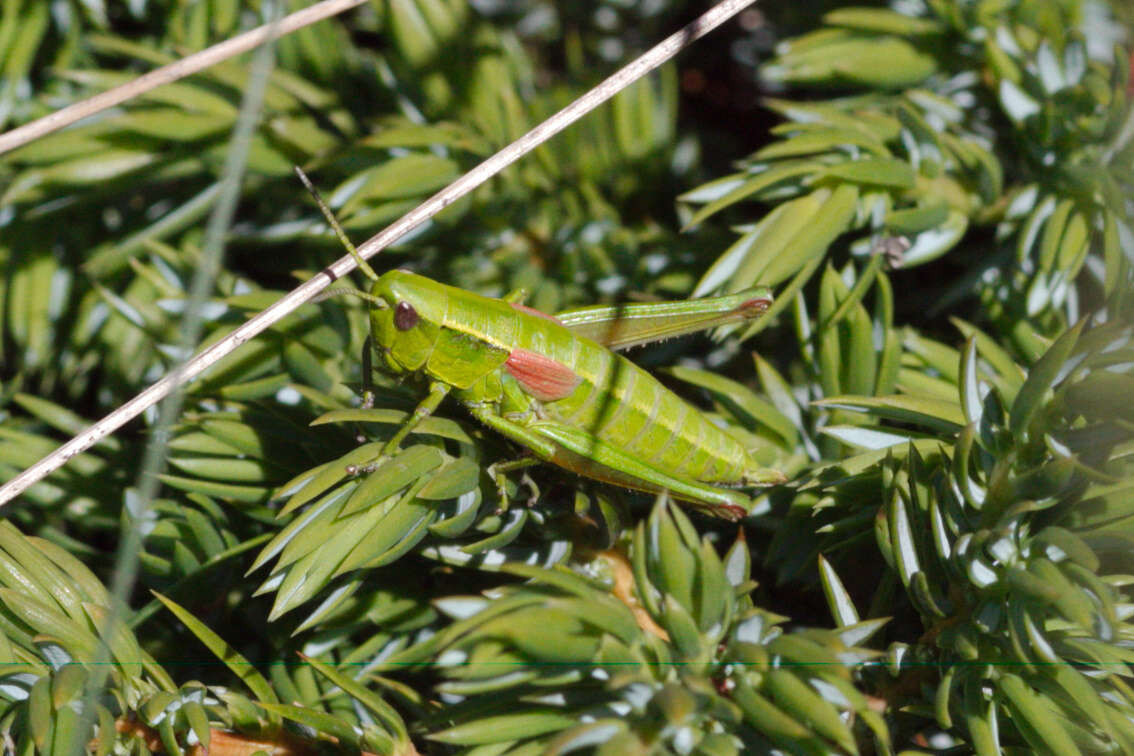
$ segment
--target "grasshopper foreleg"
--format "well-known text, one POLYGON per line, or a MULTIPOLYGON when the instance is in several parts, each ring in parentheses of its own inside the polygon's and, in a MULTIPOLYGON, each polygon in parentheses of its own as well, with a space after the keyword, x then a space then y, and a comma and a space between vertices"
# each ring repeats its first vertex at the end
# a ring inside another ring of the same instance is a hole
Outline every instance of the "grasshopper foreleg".
POLYGON ((351 475, 365 474, 374 470, 386 459, 396 451, 402 442, 421 422, 432 414, 451 389, 450 385, 439 382, 431 382, 428 395, 422 400, 402 426, 387 442, 383 447, 379 455, 370 462, 362 466, 349 465, 346 472, 351 475))
POLYGON ((361 403, 360 407, 365 410, 373 408, 376 395, 374 389, 372 368, 373 344, 371 336, 367 335, 363 343, 362 364, 362 388, 361 403))
POLYGON ((434 412, 451 389, 451 385, 437 381, 432 381, 429 387, 429 392, 425 399, 421 401, 407 420, 394 436, 390 438, 382 451, 382 456, 387 456, 397 450, 401 443, 420 423, 434 412))

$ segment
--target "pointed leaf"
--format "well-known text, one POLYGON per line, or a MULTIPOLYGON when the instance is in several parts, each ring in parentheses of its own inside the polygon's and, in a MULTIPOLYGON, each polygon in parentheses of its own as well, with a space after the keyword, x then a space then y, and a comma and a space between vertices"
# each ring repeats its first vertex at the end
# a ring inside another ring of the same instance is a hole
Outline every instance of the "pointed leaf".
POLYGON ((820 554, 818 560, 820 578, 829 609, 838 627, 843 628, 858 623, 860 619, 857 611, 850 597, 834 569, 826 559, 820 554))
POLYGON ((531 738, 571 727, 579 722, 577 717, 552 708, 534 708, 527 711, 511 714, 481 718, 465 724, 461 724, 429 735, 429 739, 449 744, 466 746, 497 743, 526 738, 531 738))
MULTIPOLYGON (((178 604, 159 593, 153 592, 154 596, 163 604, 220 660, 240 679, 257 698, 259 702, 276 703, 278 700, 272 687, 250 662, 189 612, 178 604)), ((270 721, 278 723, 278 717, 269 717, 270 721)))
POLYGON ((893 395, 884 397, 837 396, 811 402, 813 405, 861 412, 888 419, 920 425, 947 433, 956 433, 965 423, 965 418, 957 403, 923 397, 900 395, 893 395))
POLYGON ((1025 433, 1032 419, 1040 407, 1044 397, 1072 352, 1085 321, 1080 321, 1056 340, 1029 372, 1028 377, 1017 394, 1010 411, 1009 428, 1014 434, 1021 435, 1025 433))

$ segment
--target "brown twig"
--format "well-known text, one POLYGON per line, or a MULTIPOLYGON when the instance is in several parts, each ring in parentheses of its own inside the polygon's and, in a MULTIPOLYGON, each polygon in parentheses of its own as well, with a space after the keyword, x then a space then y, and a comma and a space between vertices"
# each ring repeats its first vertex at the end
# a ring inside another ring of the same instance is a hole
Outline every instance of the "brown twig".
MULTIPOLYGON (((209 728, 209 748, 198 745, 184 750, 188 756, 248 756, 261 751, 273 756, 316 756, 319 752, 314 743, 286 732, 281 732, 272 737, 252 737, 215 728, 209 728)), ((114 723, 118 733, 142 739, 150 752, 157 754, 166 753, 160 736, 155 729, 131 717, 121 717, 114 723)), ((420 756, 412 742, 407 741, 405 749, 396 752, 396 756, 420 756)), ((360 756, 378 756, 366 751, 361 751, 360 756)), ((337 743, 337 738, 329 735, 328 740, 337 743)), ((95 751, 94 743, 87 750, 95 751)))
POLYGON ((625 554, 617 549, 609 549, 596 554, 594 558, 604 561, 611 569, 613 579, 612 594, 630 609, 640 629, 657 637, 666 642, 671 641, 667 631, 656 623, 640 602, 635 592, 633 570, 625 554))

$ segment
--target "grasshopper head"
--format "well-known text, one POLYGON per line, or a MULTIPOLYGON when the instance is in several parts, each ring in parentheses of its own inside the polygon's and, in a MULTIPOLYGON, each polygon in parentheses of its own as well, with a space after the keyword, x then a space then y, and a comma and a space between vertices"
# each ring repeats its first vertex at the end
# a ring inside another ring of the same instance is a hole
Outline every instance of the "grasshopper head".
POLYGON ((418 370, 423 366, 434 349, 447 308, 448 296, 445 285, 403 270, 392 270, 379 277, 372 286, 370 294, 385 305, 373 307, 370 314, 372 336, 379 351, 383 353, 388 367, 397 372, 418 370))

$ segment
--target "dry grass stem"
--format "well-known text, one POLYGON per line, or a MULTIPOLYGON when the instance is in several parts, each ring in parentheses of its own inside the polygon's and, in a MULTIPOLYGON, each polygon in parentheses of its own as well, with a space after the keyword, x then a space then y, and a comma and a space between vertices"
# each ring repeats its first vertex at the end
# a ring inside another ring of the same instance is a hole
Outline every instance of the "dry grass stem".
POLYGON ((128 83, 93 96, 0 135, 0 155, 8 152, 88 117, 130 100, 161 85, 171 83, 254 48, 271 39, 278 38, 314 23, 363 4, 367 0, 325 0, 285 17, 277 22, 269 23, 145 74, 128 83))

